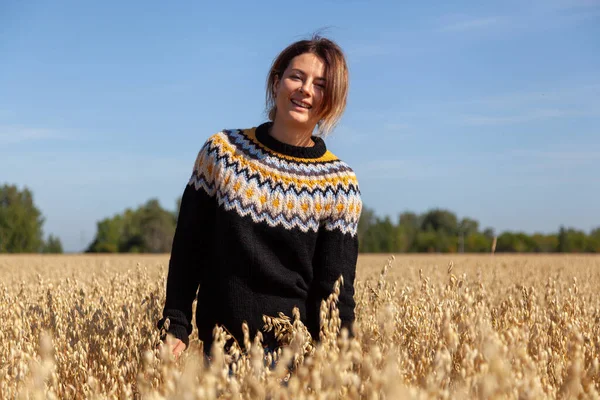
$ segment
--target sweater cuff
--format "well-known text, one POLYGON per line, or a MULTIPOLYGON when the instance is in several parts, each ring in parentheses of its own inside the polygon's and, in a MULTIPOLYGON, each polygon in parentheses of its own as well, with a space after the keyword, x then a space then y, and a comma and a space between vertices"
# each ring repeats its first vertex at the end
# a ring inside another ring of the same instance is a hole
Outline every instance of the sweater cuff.
POLYGON ((161 340, 165 343, 167 339, 167 335, 169 334, 180 340, 185 344, 186 348, 186 350, 189 346, 189 337, 186 330, 184 326, 178 325, 171 325, 168 330, 165 334, 161 336, 161 340))
POLYGON ((157 328, 161 329, 165 328, 165 323, 168 317, 169 321, 168 327, 161 336, 161 340, 165 343, 167 334, 171 334, 176 338, 180 340, 186 345, 186 350, 189 346, 189 336, 191 333, 191 324, 189 324, 186 317, 181 311, 175 310, 165 310, 164 316, 157 324, 157 328))
POLYGON ((350 338, 354 338, 353 326, 354 322, 354 318, 350 318, 344 319, 346 318, 341 318, 342 322, 341 323, 341 329, 346 328, 348 331, 348 337, 350 338))

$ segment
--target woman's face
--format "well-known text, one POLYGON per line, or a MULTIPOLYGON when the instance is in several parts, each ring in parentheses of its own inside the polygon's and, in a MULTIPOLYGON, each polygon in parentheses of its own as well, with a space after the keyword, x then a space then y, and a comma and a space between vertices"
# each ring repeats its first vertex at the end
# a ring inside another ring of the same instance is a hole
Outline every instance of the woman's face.
POLYGON ((277 79, 274 86, 275 94, 275 103, 277 108, 276 119, 280 119, 287 125, 300 126, 308 128, 312 131, 320 119, 325 87, 325 65, 319 57, 311 53, 304 53, 292 59, 281 79, 277 79))

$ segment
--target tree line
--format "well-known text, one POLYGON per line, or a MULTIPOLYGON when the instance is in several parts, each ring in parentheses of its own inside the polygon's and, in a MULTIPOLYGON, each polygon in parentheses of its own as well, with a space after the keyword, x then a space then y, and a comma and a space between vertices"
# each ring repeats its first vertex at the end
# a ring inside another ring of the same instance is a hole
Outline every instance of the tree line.
MULTIPOLYGON (((374 210, 364 207, 358 227, 359 251, 363 253, 415 253, 434 252, 438 253, 475 252, 527 252, 548 253, 561 252, 600 253, 600 227, 595 229, 588 234, 578 229, 561 227, 557 233, 542 234, 538 233, 531 235, 521 232, 513 232, 507 231, 497 235, 492 228, 480 229, 478 221, 467 217, 460 219, 452 211, 441 209, 433 209, 421 214, 407 212, 401 213, 395 222, 388 216, 382 218, 376 216, 374 210)), ((89 252, 140 252, 159 253, 170 252, 173 237, 177 221, 177 212, 181 200, 179 197, 175 211, 164 210, 157 200, 151 200, 135 209, 127 209, 122 213, 98 222, 96 237, 87 250, 89 252)))
POLYGON ((407 253, 440 252, 444 253, 467 252, 516 252, 539 253, 600 253, 600 227, 594 229, 588 234, 581 230, 560 226, 557 232, 545 234, 541 233, 528 234, 523 232, 506 231, 497 235, 492 228, 480 229, 478 221, 467 217, 460 219, 452 211, 441 209, 433 209, 421 214, 410 212, 402 212, 394 222, 389 216, 377 217, 373 209, 364 208, 358 227, 359 251, 371 253, 407 253))
POLYGON ((32 192, 26 188, 19 190, 18 186, 5 184, 0 187, 0 253, 63 253, 63 248, 59 238, 51 234, 44 240, 43 225, 45 221, 40 210, 34 204, 32 192))
MULTIPOLYGON (((359 251, 363 253, 440 253, 473 252, 584 253, 600 253, 600 226, 588 233, 574 228, 560 227, 556 233, 530 233, 506 231, 497 235, 492 228, 480 229, 479 222, 467 217, 459 219, 455 213, 444 209, 433 209, 420 214, 412 212, 403 212, 394 221, 390 216, 378 217, 373 209, 364 207, 358 227, 359 251)), ((177 198, 174 210, 164 209, 155 198, 135 208, 127 208, 122 212, 98 221, 94 239, 84 251, 91 253, 166 253, 170 252, 181 200, 177 198)), ((44 240, 43 229, 44 219, 41 212, 34 204, 32 192, 26 188, 20 190, 14 185, 0 186, 0 253, 63 253, 62 244, 56 236, 50 235, 44 240)))
MULTIPOLYGON (((97 234, 92 242, 85 252, 112 253, 166 253, 170 252, 177 221, 177 212, 163 209, 157 199, 152 199, 135 209, 128 208, 124 212, 102 220, 97 223, 97 234)), ((179 209, 180 201, 178 199, 176 210, 179 209)))

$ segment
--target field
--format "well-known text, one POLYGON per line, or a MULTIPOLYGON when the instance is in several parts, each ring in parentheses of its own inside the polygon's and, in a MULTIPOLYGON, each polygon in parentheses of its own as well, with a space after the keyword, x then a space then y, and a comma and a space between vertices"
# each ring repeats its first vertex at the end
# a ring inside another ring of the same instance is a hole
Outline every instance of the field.
MULTIPOLYGON (((299 320, 280 318, 269 321, 288 345, 276 358, 274 368, 267 368, 261 348, 250 338, 227 353, 216 351, 212 365, 201 363, 198 341, 192 340, 192 346, 177 361, 157 345, 159 332, 153 327, 162 308, 168 256, 93 256, 73 255, 65 256, 0 256, 0 398, 271 398, 275 399, 330 398, 599 398, 600 386, 600 256, 476 255, 403 255, 389 261, 384 256, 361 255, 358 268, 355 338, 339 333, 334 293, 322 308, 323 323, 321 345, 313 346, 299 320)), ((215 335, 223 340, 225 332, 216 330, 215 335)))

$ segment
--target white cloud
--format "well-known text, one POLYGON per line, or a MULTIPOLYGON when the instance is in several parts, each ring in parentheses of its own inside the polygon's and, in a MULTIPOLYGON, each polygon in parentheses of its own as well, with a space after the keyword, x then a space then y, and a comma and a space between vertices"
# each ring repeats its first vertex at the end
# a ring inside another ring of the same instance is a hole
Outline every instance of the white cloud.
POLYGON ((6 166, 22 166, 11 171, 11 180, 18 181, 29 181, 34 177, 48 184, 76 184, 86 186, 111 186, 132 184, 136 182, 167 181, 178 177, 182 183, 192 171, 194 157, 178 158, 121 151, 69 151, 51 152, 40 150, 32 151, 13 152, 0 159, 0 171, 6 166))
POLYGON ((564 9, 585 8, 591 8, 600 7, 600 0, 550 0, 552 1, 545 0, 545 3, 549 6, 558 9, 564 9))
POLYGON ((575 25, 587 23, 600 17, 600 0, 535 0, 527 2, 522 2, 512 13, 505 15, 477 16, 458 14, 443 15, 435 20, 436 31, 444 33, 451 33, 492 31, 503 36, 521 34, 528 32, 537 32, 550 29, 560 29, 575 25))
POLYGON ((593 162, 600 162, 600 151, 588 150, 543 150, 521 149, 515 149, 509 153, 511 157, 521 157, 552 162, 557 162, 575 164, 593 162))
POLYGON ((571 159, 575 158, 579 159, 583 158, 588 159, 600 159, 600 151, 554 151, 532 150, 517 149, 513 151, 513 155, 530 156, 537 156, 546 158, 559 159, 571 159))
POLYGON ((492 17, 466 18, 462 18, 457 21, 444 24, 438 31, 445 32, 461 32, 475 30, 489 27, 498 25, 502 23, 506 17, 494 16, 492 17))
POLYGON ((560 118, 594 116, 599 116, 600 112, 596 112, 583 110, 563 109, 535 109, 520 114, 499 116, 481 115, 468 115, 460 118, 460 123, 464 125, 476 126, 502 125, 523 123, 535 121, 540 121, 558 118, 560 118))
POLYGON ((550 88, 543 90, 502 93, 471 99, 448 102, 438 107, 445 109, 453 116, 450 120, 461 125, 478 126, 506 125, 565 118, 600 117, 600 84, 585 84, 569 87, 550 88))
POLYGON ((495 107, 513 107, 527 105, 570 104, 579 104, 584 105, 592 103, 598 99, 600 95, 600 84, 591 83, 589 84, 577 85, 565 87, 548 87, 547 89, 534 91, 525 91, 495 94, 463 101, 457 101, 452 103, 463 105, 483 105, 495 107))
POLYGON ((11 144, 29 141, 52 140, 58 140, 67 139, 69 136, 51 129, 28 127, 16 125, 10 125, 8 126, 0 126, 0 144, 11 144))

